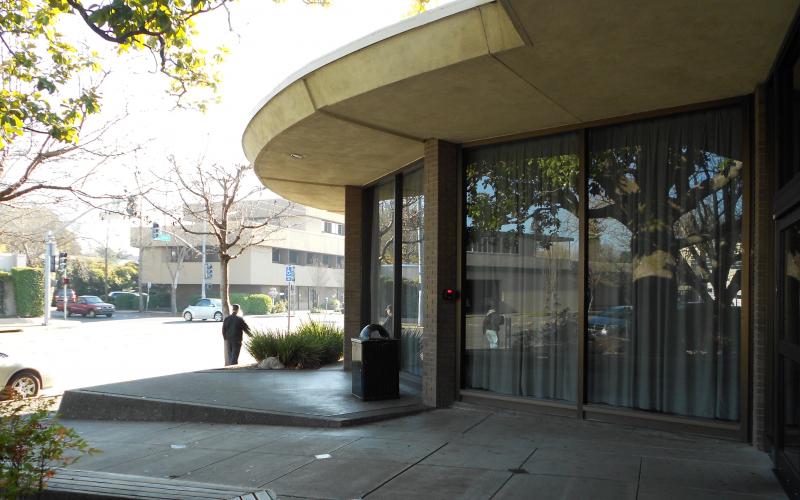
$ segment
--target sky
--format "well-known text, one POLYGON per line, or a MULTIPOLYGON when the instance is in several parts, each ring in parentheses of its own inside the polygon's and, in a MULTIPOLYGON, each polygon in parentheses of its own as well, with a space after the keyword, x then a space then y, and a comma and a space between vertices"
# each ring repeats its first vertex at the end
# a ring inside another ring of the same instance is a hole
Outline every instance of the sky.
MULTIPOLYGON (((104 183, 111 190, 134 183, 131 173, 134 169, 164 171, 170 155, 183 162, 243 163, 247 161, 241 147, 242 133, 257 104, 285 79, 314 60, 355 40, 407 18, 412 5, 411 0, 332 0, 329 7, 309 6, 298 0, 288 0, 278 3, 267 0, 241 0, 230 6, 230 30, 224 10, 198 17, 199 34, 194 43, 209 49, 221 45, 231 50, 220 68, 222 83, 219 91, 220 103, 211 105, 206 113, 174 108, 174 98, 166 95, 167 81, 156 72, 153 60, 148 55, 118 56, 96 40, 87 39, 93 46, 104 48, 105 68, 111 71, 102 86, 103 113, 93 118, 95 125, 123 117, 104 138, 105 145, 112 150, 136 150, 104 165, 100 175, 91 182, 104 183)), ((108 235, 110 247, 130 250, 128 238, 131 221, 112 217, 101 220, 98 214, 90 213, 74 224, 72 229, 85 238, 81 243, 86 250, 93 248, 108 235)), ((448 2, 448 0, 432 1, 429 10, 448 2)))

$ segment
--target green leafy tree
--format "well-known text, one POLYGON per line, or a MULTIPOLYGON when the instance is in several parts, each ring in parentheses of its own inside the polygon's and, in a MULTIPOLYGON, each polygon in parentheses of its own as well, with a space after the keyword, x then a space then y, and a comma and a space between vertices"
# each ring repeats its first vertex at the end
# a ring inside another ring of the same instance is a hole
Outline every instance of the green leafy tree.
MULTIPOLYGON (((187 104, 203 109, 216 92, 219 81, 215 66, 221 62, 226 51, 223 47, 211 52, 199 48, 192 42, 198 33, 195 24, 196 17, 226 7, 233 0, 107 0, 91 3, 80 0, 2 0, 0 20, 0 172, 0 204, 38 190, 62 191, 89 196, 73 184, 56 184, 36 180, 35 172, 52 159, 74 153, 81 149, 81 132, 87 118, 101 110, 100 84, 103 78, 102 60, 98 52, 72 41, 63 31, 67 18, 79 18, 94 37, 115 47, 119 53, 142 52, 152 54, 160 72, 169 79, 168 92, 176 98, 179 105, 187 104)), ((327 5, 327 0, 303 0, 308 4, 327 5)))

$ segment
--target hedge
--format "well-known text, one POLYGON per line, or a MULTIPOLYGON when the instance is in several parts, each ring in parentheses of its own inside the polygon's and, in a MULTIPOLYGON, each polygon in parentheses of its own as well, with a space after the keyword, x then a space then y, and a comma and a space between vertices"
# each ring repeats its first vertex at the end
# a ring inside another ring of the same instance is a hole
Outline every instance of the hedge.
POLYGON ((245 298, 244 303, 241 304, 246 314, 256 315, 257 314, 269 314, 272 309, 272 300, 270 296, 263 294, 251 294, 245 298))
POLYGON ((14 283, 14 287, 17 315, 20 317, 36 317, 44 314, 44 293, 43 274, 42 270, 28 267, 17 267, 11 269, 11 273, 14 283))
MULTIPOLYGON (((243 310, 245 314, 255 315, 260 314, 268 314, 272 312, 273 306, 272 300, 270 296, 262 294, 229 293, 230 304, 239 304, 243 310)), ((189 296, 189 305, 194 305, 201 297, 198 295, 189 296)), ((217 299, 219 297, 207 297, 217 299)))
POLYGON ((0 271, 0 314, 5 315, 8 313, 5 309, 5 282, 12 282, 12 277, 10 272, 0 271))
POLYGON ((127 294, 120 294, 114 297, 111 301, 115 305, 116 309, 125 310, 139 310, 139 297, 135 295, 125 293, 127 294))

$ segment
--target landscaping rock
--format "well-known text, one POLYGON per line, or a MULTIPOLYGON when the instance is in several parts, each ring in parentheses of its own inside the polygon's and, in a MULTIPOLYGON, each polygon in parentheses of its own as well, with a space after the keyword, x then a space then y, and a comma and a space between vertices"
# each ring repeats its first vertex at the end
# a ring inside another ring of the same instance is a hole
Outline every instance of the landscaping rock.
POLYGON ((259 369, 284 369, 284 366, 277 357, 267 357, 257 365, 259 369))

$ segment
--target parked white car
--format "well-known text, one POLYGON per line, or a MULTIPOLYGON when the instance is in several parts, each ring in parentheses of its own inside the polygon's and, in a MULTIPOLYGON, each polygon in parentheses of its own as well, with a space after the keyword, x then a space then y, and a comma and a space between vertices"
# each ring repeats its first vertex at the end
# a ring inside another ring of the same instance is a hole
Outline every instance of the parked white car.
POLYGON ((32 397, 37 395, 41 389, 52 387, 52 379, 49 374, 39 369, 35 368, 33 364, 23 360, 4 353, 0 352, 0 387, 5 387, 4 396, 9 394, 11 389, 19 395, 23 397, 32 397))
POLYGON ((222 321, 223 317, 221 299, 199 299, 195 305, 191 305, 185 308, 183 312, 183 318, 187 321, 191 321, 195 319, 205 320, 212 319, 216 321, 222 321))

